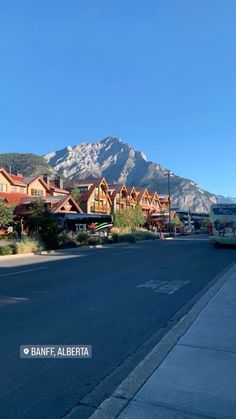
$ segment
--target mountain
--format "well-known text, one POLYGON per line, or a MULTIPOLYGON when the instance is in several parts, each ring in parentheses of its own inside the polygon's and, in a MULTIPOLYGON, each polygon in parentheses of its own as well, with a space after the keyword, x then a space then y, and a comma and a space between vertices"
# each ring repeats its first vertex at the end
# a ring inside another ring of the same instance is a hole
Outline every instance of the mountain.
POLYGON ((6 154, 0 154, 0 167, 4 167, 8 172, 15 173, 20 173, 25 176, 39 175, 46 174, 53 174, 54 170, 50 167, 43 157, 38 156, 33 154, 8 153, 6 154))
MULTIPOLYGON (((136 150, 118 138, 108 137, 103 140, 92 143, 82 143, 73 147, 69 146, 58 151, 54 151, 44 156, 45 161, 49 164, 60 174, 71 179, 81 178, 97 177, 104 176, 109 183, 119 183, 124 182, 128 185, 133 185, 137 187, 146 187, 152 190, 157 190, 159 194, 168 194, 166 170, 162 165, 154 162, 148 161, 144 153, 136 150)), ((174 175, 170 179, 171 199, 172 205, 183 210, 189 210, 203 212, 208 211, 211 204, 217 202, 217 196, 206 191, 198 187, 194 181, 174 175)))

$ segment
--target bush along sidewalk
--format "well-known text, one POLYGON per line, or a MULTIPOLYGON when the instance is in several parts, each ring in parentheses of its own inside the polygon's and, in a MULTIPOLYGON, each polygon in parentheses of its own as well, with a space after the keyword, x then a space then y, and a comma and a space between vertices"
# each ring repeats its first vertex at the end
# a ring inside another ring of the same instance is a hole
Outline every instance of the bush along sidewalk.
POLYGON ((12 245, 7 245, 3 246, 0 246, 0 256, 8 255, 12 255, 14 253, 14 249, 12 245))
POLYGON ((35 238, 30 238, 26 237, 21 240, 18 240, 11 244, 3 246, 0 246, 0 255, 9 255, 16 254, 33 253, 37 253, 44 249, 43 248, 43 247, 39 240, 35 238))
POLYGON ((148 231, 143 230, 139 230, 132 232, 125 232, 115 229, 109 237, 105 236, 90 236, 86 233, 61 232, 48 242, 44 239, 43 241, 40 236, 24 237, 20 240, 16 240, 14 243, 0 247, 0 256, 7 255, 18 254, 33 253, 37 254, 44 250, 53 250, 69 248, 74 248, 84 246, 94 246, 127 242, 130 243, 135 243, 142 240, 154 240, 159 238, 158 235, 148 231))
POLYGON ((115 231, 116 232, 112 233, 112 237, 113 243, 125 242, 134 243, 138 241, 145 240, 154 240, 159 238, 158 235, 155 234, 151 232, 143 230, 139 230, 132 232, 125 233, 121 232, 120 233, 115 231))

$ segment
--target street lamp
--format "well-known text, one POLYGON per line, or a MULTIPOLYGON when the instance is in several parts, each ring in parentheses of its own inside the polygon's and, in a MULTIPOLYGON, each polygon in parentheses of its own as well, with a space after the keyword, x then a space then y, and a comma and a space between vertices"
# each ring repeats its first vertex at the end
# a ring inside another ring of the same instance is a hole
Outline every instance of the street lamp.
POLYGON ((170 177, 173 177, 174 176, 173 172, 172 172, 169 170, 167 170, 164 175, 167 176, 168 182, 168 210, 169 226, 169 233, 171 236, 171 202, 170 185, 170 177))

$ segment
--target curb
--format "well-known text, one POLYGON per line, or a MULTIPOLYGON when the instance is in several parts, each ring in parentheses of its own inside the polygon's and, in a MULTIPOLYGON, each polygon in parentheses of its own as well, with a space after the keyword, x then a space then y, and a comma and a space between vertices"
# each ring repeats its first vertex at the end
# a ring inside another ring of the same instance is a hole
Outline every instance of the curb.
POLYGON ((90 245, 78 247, 64 248, 60 249, 48 250, 41 251, 33 253, 32 252, 28 253, 14 254, 2 256, 0 256, 0 261, 9 260, 13 259, 12 260, 23 257, 35 256, 40 255, 44 255, 55 254, 59 252, 66 252, 64 253, 71 252, 75 252, 82 250, 100 248, 106 248, 114 246, 130 245, 142 243, 147 242, 152 242, 157 241, 152 239, 148 239, 146 240, 140 240, 134 243, 126 242, 122 242, 106 244, 90 245))
POLYGON ((228 279, 236 270, 236 262, 217 276, 216 282, 206 292, 195 304, 189 312, 183 317, 179 321, 162 339, 122 382, 109 398, 105 399, 89 418, 90 419, 115 419, 127 405, 148 379, 151 375, 159 366, 184 333, 186 332, 201 312, 205 307, 222 287, 228 279))
POLYGON ((34 256, 37 254, 33 253, 23 253, 21 254, 15 254, 3 256, 0 256, 0 261, 8 260, 12 260, 24 257, 34 256))

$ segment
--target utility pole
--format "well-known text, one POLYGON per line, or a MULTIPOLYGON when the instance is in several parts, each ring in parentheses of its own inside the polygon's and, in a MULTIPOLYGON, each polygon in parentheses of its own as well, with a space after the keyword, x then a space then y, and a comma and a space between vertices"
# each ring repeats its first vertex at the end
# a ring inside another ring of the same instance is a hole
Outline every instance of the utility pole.
POLYGON ((171 234, 171 200, 170 183, 170 177, 174 175, 173 174, 170 170, 167 170, 165 174, 166 177, 167 175, 168 185, 168 217, 169 231, 170 236, 171 234))

